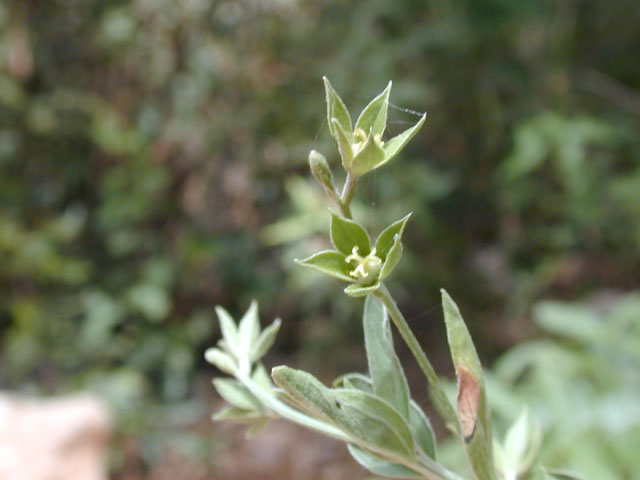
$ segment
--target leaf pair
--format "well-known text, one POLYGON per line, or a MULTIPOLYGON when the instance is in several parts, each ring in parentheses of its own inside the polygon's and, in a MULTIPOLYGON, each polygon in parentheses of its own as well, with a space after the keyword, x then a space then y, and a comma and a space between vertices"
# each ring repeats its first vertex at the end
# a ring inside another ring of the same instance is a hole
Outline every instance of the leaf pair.
POLYGON ((390 140, 386 144, 381 140, 386 128, 389 99, 392 83, 388 84, 384 91, 372 100, 362 111, 353 127, 349 113, 344 103, 332 86, 327 78, 323 77, 325 88, 327 108, 327 118, 330 132, 337 144, 344 168, 358 177, 388 162, 398 154, 421 128, 426 118, 425 113, 416 124, 390 140))
POLYGON ((319 252, 306 259, 297 261, 300 265, 312 268, 334 277, 353 284, 347 287, 344 292, 355 297, 365 296, 379 288, 381 280, 385 279, 395 269, 402 255, 402 246, 401 239, 410 214, 395 222, 385 229, 379 236, 372 249, 368 232, 357 222, 332 214, 331 229, 331 240, 336 250, 328 250, 319 252))

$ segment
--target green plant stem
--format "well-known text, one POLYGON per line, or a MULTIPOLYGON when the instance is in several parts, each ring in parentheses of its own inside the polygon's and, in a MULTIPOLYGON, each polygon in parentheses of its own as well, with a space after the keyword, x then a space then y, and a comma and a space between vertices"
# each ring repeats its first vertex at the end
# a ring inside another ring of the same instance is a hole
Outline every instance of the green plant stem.
POLYGON ((352 216, 350 206, 352 200, 355 194, 355 190, 357 183, 359 177, 349 172, 348 172, 340 199, 339 200, 339 204, 342 214, 345 218, 352 219, 352 216))
POLYGON ((380 288, 372 294, 382 301, 400 334, 412 353, 423 373, 428 381, 430 392, 436 408, 445 421, 445 423, 450 430, 457 434, 459 429, 456 412, 447 397, 440 383, 440 381, 434 369, 409 326, 406 320, 389 291, 384 283, 381 283, 380 288))

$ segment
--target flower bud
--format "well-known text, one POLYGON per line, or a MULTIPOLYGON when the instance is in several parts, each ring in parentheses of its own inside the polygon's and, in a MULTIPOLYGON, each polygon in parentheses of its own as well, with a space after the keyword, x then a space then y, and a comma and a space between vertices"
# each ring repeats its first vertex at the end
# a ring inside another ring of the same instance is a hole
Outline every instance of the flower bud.
POLYGON ((326 159, 323 155, 313 149, 309 155, 309 164, 311 172, 320 185, 329 191, 334 192, 335 188, 333 180, 333 175, 326 159))

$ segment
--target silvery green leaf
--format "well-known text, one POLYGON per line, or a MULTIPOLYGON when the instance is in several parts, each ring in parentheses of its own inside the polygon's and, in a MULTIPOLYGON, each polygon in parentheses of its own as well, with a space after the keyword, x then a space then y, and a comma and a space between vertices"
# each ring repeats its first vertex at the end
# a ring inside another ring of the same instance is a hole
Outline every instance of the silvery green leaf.
POLYGON ((410 401, 409 418, 409 424, 417 444, 424 453, 429 457, 435 460, 436 458, 436 438, 429 420, 424 412, 417 403, 412 400, 410 401))
POLYGON ((324 251, 319 252, 303 260, 296 260, 297 264, 307 267, 312 268, 339 279, 350 282, 355 281, 349 274, 353 267, 345 261, 345 255, 339 252, 331 250, 324 251))
POLYGON ((338 389, 335 391, 336 407, 341 411, 341 415, 335 417, 340 421, 340 426, 353 436, 360 439, 366 444, 378 450, 394 452, 406 458, 414 458, 415 454, 414 440, 409 426, 401 414, 388 403, 377 396, 356 390, 338 389))
POLYGON ((257 364, 255 367, 253 372, 251 376, 252 380, 260 387, 265 390, 270 391, 274 389, 274 387, 268 374, 266 370, 262 364, 257 364))
POLYGON ((378 457, 353 444, 348 444, 348 449, 352 457, 362 466, 375 474, 391 478, 407 479, 418 478, 423 478, 422 475, 407 468, 402 465, 392 463, 384 459, 378 457))
POLYGON ((398 235, 402 237, 406 224, 412 213, 409 214, 393 223, 380 233, 375 245, 377 255, 384 261, 395 242, 395 236, 398 235))
POLYGON ((249 353, 251 347, 257 338, 260 332, 260 326, 258 316, 258 306, 256 301, 252 300, 250 306, 245 314, 241 319, 239 323, 238 330, 239 341, 242 344, 245 355, 249 353))
POLYGON ((272 368, 272 378, 277 385, 284 390, 289 397, 303 410, 312 416, 330 419, 335 413, 335 400, 331 391, 312 375, 306 372, 300 370, 296 370, 286 366, 280 366, 272 368))
POLYGON ((253 345, 250 355, 251 362, 254 362, 262 358, 267 353, 274 343, 281 324, 281 320, 277 318, 274 322, 262 331, 253 345))
POLYGON ((442 290, 442 301, 449 345, 458 381, 457 408, 461 434, 473 470, 477 478, 481 480, 497 480, 496 471, 493 463, 491 421, 485 391, 482 367, 470 335, 458 308, 446 291, 442 290))
POLYGON ((385 259, 381 269, 379 278, 382 280, 388 277, 392 272, 395 268, 399 262, 402 256, 403 248, 400 235, 396 234, 394 238, 394 242, 385 259))
POLYGON ((511 469, 511 465, 505 451, 500 443, 494 439, 493 444, 494 463, 497 470, 502 474, 503 478, 507 472, 511 469))
POLYGON ((372 132, 370 131, 364 144, 360 149, 353 157, 351 164, 348 170, 356 175, 362 175, 372 170, 385 163, 385 151, 384 149, 375 138, 372 132))
POLYGON ((389 98, 392 82, 390 81, 384 91, 376 97, 364 108, 356 122, 355 130, 359 129, 366 133, 371 132, 372 135, 382 135, 386 127, 389 98))
POLYGON ((335 138, 336 134, 332 123, 332 119, 336 119, 342 127, 344 131, 349 133, 351 136, 352 128, 350 116, 343 101, 332 86, 327 77, 325 76, 323 80, 325 88, 327 108, 327 118, 331 135, 335 138))
POLYGON ((222 371, 233 376, 236 372, 237 365, 235 361, 230 355, 223 351, 217 348, 212 347, 206 350, 205 357, 206 361, 212 364, 222 371))
POLYGON ((398 154, 415 135, 420 130, 426 119, 426 114, 424 114, 416 124, 388 141, 384 144, 385 158, 382 164, 384 164, 388 162, 398 154))
POLYGON ((230 420, 243 423, 249 423, 253 422, 257 419, 262 417, 261 413, 254 410, 247 410, 236 407, 225 407, 213 415, 213 420, 218 421, 226 420, 230 420))
POLYGON ((359 255, 364 256, 368 255, 371 250, 370 240, 366 231, 359 223, 332 213, 331 228, 330 226, 331 236, 331 240, 336 249, 346 256, 352 254, 354 247, 357 247, 359 255))
POLYGON ((333 382, 333 388, 342 388, 353 389, 363 391, 369 393, 373 393, 373 387, 372 382, 370 378, 362 374, 358 373, 348 373, 336 378, 333 382))
POLYGON ((215 310, 219 319, 222 334, 225 344, 236 358, 240 358, 243 354, 240 350, 240 342, 238 332, 234 320, 226 310, 220 306, 216 306, 215 310))
POLYGON ((217 378, 213 380, 214 386, 221 397, 230 404, 241 409, 261 411, 262 406, 259 400, 254 396, 242 385, 237 381, 233 379, 227 379, 217 378))
POLYGON ((363 297, 367 295, 376 291, 380 286, 380 282, 376 281, 373 285, 368 285, 354 284, 350 285, 344 289, 344 293, 354 298, 358 298, 363 297))
POLYGON ((373 390, 376 395, 390 403, 405 419, 409 419, 409 387, 402 367, 394 349, 388 313, 380 300, 369 294, 365 300, 363 318, 363 323, 366 352, 369 370, 373 384, 373 390))
POLYGON ((354 155, 352 145, 352 140, 351 135, 347 134, 338 120, 334 118, 331 123, 333 126, 335 133, 334 138, 335 138, 344 168, 348 171, 351 167, 354 155))
POLYGON ((387 403, 373 395, 361 391, 341 389, 333 390, 329 389, 307 372, 292 369, 285 366, 273 368, 272 375, 273 379, 294 401, 296 405, 309 414, 328 422, 345 432, 360 446, 380 452, 387 452, 399 458, 413 458, 415 454, 412 435, 409 427, 400 414, 387 403))
POLYGON ((504 447, 505 453, 508 459, 512 460, 512 466, 517 467, 526 454, 528 449, 533 431, 533 427, 530 416, 526 407, 509 428, 505 436, 504 447))

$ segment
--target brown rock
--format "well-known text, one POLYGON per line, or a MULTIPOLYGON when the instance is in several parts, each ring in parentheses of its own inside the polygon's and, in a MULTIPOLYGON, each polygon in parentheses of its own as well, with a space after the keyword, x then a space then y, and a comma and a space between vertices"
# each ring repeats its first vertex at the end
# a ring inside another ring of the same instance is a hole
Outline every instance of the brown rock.
POLYGON ((6 393, 0 395, 0 480, 106 480, 106 449, 111 430, 111 420, 107 407, 98 399, 92 396, 83 394, 49 399, 34 399, 6 393))

